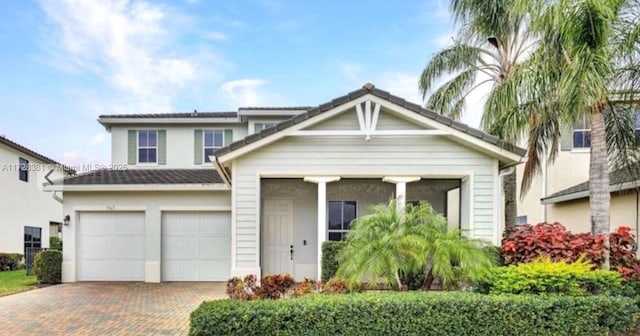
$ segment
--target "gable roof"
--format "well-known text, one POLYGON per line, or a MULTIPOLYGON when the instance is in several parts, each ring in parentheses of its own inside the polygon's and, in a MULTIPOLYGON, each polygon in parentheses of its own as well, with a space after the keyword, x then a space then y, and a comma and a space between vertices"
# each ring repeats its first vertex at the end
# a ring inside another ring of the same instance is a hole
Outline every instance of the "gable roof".
POLYGON ((140 169, 118 170, 110 170, 104 169, 89 172, 53 182, 57 185, 133 185, 156 184, 220 184, 224 183, 216 171, 212 169, 140 169))
POLYGON ((47 164, 57 165, 61 167, 66 172, 70 174, 76 174, 75 170, 56 161, 48 157, 38 153, 11 140, 4 136, 0 136, 0 144, 2 144, 17 151, 35 158, 47 164))
POLYGON ((214 154, 217 158, 235 151, 269 136, 294 126, 295 125, 328 111, 338 106, 345 104, 368 94, 375 96, 391 103, 405 108, 415 113, 433 120, 459 131, 463 132, 487 143, 508 151, 519 156, 525 156, 526 150, 506 142, 494 136, 474 128, 416 104, 377 88, 373 84, 367 83, 360 89, 351 92, 346 95, 336 98, 279 123, 275 126, 250 135, 225 147, 218 149, 214 154))
MULTIPOLYGON (((586 181, 559 191, 541 199, 541 204, 551 204, 564 202, 589 197, 589 189, 590 191, 589 181, 586 181)), ((626 170, 618 170, 610 173, 610 183, 609 188, 611 192, 621 191, 635 189, 640 187, 640 180, 631 176, 626 170)), ((640 170, 640 164, 636 164, 636 167, 632 168, 633 169, 640 170)))

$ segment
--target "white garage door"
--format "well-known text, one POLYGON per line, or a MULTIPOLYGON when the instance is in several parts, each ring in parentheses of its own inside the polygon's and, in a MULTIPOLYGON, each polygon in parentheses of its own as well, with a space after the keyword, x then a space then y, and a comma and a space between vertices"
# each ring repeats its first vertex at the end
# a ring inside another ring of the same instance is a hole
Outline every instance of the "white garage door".
POLYGON ((143 212, 87 212, 80 214, 78 227, 79 235, 77 239, 78 249, 78 280, 85 281, 144 281, 144 250, 145 218, 143 212))
POLYGON ((223 281, 228 279, 230 274, 231 234, 231 217, 229 212, 164 212, 162 218, 163 245, 162 254, 162 269, 163 281, 223 281))

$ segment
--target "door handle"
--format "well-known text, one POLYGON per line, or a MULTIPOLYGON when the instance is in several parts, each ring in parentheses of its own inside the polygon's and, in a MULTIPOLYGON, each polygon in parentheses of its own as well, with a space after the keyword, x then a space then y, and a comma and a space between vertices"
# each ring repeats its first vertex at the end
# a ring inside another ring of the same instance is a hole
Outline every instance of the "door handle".
POLYGON ((290 245, 290 259, 293 260, 294 246, 292 245, 290 245))

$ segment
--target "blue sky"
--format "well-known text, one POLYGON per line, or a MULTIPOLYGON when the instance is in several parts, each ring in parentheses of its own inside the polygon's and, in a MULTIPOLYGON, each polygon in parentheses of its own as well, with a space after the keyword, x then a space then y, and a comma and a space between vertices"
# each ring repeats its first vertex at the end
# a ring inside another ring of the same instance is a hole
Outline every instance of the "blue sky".
MULTIPOLYGON (((367 81, 412 101, 420 102, 417 87, 418 77, 429 56, 449 42, 453 28, 448 11, 448 1, 296 1, 274 0, 230 1, 45 0, 39 1, 0 1, 0 107, 0 133, 30 148, 68 164, 108 163, 110 159, 109 135, 96 121, 97 115, 117 113, 147 113, 236 110, 238 106, 316 105, 356 89, 367 81)), ((478 116, 467 116, 467 121, 473 124, 478 116)))

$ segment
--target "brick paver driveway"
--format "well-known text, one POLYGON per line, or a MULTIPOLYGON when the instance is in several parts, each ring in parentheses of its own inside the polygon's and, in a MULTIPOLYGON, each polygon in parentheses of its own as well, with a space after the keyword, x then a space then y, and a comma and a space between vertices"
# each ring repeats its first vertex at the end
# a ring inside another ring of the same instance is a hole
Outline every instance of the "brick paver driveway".
POLYGON ((7 335, 187 335, 189 325, 189 314, 204 300, 220 299, 224 297, 224 283, 167 283, 157 284, 135 283, 73 283, 48 287, 27 292, 0 297, 0 334, 7 335))

